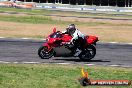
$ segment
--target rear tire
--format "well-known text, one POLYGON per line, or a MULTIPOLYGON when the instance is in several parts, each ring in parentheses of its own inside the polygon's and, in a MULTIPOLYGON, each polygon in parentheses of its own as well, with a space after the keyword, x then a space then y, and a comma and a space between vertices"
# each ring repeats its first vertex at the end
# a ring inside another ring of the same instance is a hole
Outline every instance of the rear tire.
POLYGON ((41 59, 47 59, 51 58, 54 54, 54 50, 52 48, 49 52, 46 46, 41 46, 38 50, 38 54, 41 59))
POLYGON ((82 52, 79 56, 80 59, 83 60, 90 60, 95 57, 96 53, 96 49, 94 45, 90 45, 86 48, 88 49, 84 49, 86 50, 82 52))

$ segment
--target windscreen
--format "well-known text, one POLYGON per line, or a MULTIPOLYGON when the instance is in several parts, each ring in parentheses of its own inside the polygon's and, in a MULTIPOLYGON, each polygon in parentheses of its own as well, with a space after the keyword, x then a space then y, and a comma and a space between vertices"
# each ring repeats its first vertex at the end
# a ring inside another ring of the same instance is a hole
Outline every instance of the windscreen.
POLYGON ((56 32, 51 35, 49 36, 52 38, 61 38, 63 36, 58 32, 56 32))

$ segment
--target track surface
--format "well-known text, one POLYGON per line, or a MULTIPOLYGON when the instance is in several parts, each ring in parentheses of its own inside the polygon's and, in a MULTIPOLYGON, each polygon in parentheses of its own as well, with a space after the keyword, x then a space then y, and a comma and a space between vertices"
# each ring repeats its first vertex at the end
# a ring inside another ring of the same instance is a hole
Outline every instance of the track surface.
POLYGON ((0 62, 21 62, 19 63, 26 62, 31 62, 48 63, 64 63, 81 64, 87 64, 104 65, 109 65, 114 66, 118 65, 126 67, 132 67, 132 45, 124 44, 119 44, 101 43, 97 44, 97 54, 95 58, 88 62, 89 61, 85 62, 79 60, 79 58, 71 57, 54 57, 50 59, 40 59, 37 54, 37 51, 41 44, 42 46, 43 42, 44 41, 34 40, 29 40, 11 39, 7 39, 3 38, 1 39, 0 40, 0 62))

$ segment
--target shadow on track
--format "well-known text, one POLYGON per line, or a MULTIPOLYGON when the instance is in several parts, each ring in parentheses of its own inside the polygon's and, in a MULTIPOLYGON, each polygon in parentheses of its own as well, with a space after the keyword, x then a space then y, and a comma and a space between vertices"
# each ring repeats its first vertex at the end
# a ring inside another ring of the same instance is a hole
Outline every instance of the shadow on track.
POLYGON ((110 62, 112 61, 106 60, 86 60, 74 59, 53 59, 56 60, 63 60, 67 61, 80 62, 110 62))

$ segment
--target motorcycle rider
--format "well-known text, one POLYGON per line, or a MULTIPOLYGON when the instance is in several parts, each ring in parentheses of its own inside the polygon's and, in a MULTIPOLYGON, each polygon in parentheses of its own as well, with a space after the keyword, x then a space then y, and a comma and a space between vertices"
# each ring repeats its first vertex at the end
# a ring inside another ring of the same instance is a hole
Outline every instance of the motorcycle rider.
POLYGON ((66 31, 61 32, 64 33, 68 34, 72 36, 72 38, 70 42, 67 44, 72 44, 73 45, 72 49, 75 50, 74 56, 78 56, 82 51, 83 50, 83 46, 86 42, 85 35, 78 30, 75 26, 75 24, 71 24, 67 26, 69 27, 66 28, 66 31))

